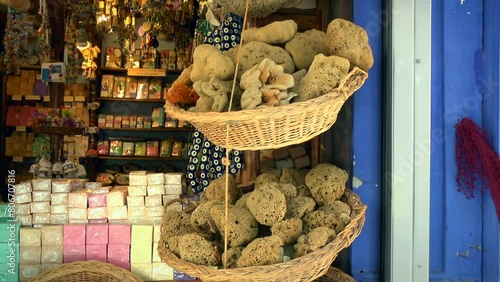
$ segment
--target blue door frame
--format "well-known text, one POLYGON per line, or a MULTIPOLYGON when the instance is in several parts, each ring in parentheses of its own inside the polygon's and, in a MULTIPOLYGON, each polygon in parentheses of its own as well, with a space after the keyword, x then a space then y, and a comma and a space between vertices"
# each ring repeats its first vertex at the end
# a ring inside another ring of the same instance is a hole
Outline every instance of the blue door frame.
MULTIPOLYGON (((493 204, 488 194, 478 194, 473 200, 467 200, 463 194, 457 192, 455 181, 456 174, 454 125, 460 118, 470 117, 490 132, 496 149, 500 150, 499 109, 500 30, 499 26, 500 4, 498 0, 471 1, 467 0, 445 1, 433 1, 432 36, 433 40, 432 93, 431 227, 430 281, 500 281, 500 230, 493 204)), ((367 30, 376 62, 367 81, 354 97, 354 176, 363 183, 354 190, 368 206, 367 219, 363 231, 351 248, 351 273, 357 281, 381 281, 382 250, 381 245, 383 240, 381 227, 382 211, 382 147, 383 85, 385 76, 383 66, 383 33, 389 11, 384 11, 383 0, 356 0, 354 4, 354 21, 367 30)))

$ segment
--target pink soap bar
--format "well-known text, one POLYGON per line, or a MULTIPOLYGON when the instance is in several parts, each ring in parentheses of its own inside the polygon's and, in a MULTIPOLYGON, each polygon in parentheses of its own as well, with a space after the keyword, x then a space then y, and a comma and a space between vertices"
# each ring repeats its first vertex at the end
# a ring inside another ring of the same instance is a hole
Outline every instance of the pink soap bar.
POLYGON ((128 263, 130 260, 130 245, 126 244, 109 244, 108 246, 107 261, 112 264, 123 263, 123 262, 128 263))
POLYGON ((76 261, 84 261, 86 256, 86 250, 85 245, 64 245, 63 248, 63 259, 64 263, 68 263, 76 261))
POLYGON ((83 224, 68 224, 63 226, 63 236, 64 238, 63 245, 85 245, 86 235, 86 226, 83 224))
POLYGON ((86 227, 86 241, 87 245, 104 245, 108 244, 108 224, 88 224, 86 227))
POLYGON ((86 260, 95 260, 103 262, 107 262, 107 246, 105 245, 87 245, 86 248, 86 260))
POLYGON ((111 263, 114 264, 116 266, 123 268, 129 271, 130 271, 131 267, 130 263, 126 262, 119 262, 115 263, 111 263))
POLYGON ((130 245, 131 241, 131 226, 129 225, 124 225, 112 224, 110 225, 109 226, 109 244, 125 244, 130 245))
POLYGON ((102 194, 92 194, 88 195, 88 206, 91 207, 106 207, 107 205, 106 198, 106 194, 104 193, 100 193, 102 194))

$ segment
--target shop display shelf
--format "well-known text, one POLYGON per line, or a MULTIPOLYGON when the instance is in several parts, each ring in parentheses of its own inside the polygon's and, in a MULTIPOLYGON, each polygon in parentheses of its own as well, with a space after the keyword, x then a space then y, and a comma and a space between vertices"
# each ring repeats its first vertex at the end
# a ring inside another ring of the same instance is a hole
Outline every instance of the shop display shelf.
POLYGON ((185 159, 186 158, 178 157, 158 157, 138 156, 109 156, 101 155, 96 157, 98 158, 96 159, 111 160, 154 160, 173 161, 184 161, 185 159))
POLYGON ((142 99, 124 98, 118 98, 104 97, 100 97, 99 100, 102 101, 110 101, 125 102, 129 102, 148 103, 165 103, 165 100, 163 99, 142 99))
POLYGON ((179 131, 184 132, 188 131, 192 131, 195 129, 192 127, 168 127, 166 128, 99 128, 99 130, 104 131, 132 131, 153 132, 174 132, 179 131))

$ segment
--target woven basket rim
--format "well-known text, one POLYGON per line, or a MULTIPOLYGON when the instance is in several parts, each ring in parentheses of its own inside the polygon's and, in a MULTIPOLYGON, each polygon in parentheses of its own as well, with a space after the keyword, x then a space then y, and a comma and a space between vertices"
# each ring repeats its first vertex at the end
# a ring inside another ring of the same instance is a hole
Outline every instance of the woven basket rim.
MULTIPOLYGON (((60 280, 60 279, 83 272, 89 272, 97 275, 108 276, 114 276, 117 280, 134 282, 144 282, 144 280, 135 274, 128 270, 117 266, 113 264, 94 260, 89 260, 87 261, 77 261, 69 263, 65 263, 53 268, 46 270, 28 281, 33 282, 65 281, 73 281, 71 280, 60 280), (126 280, 122 279, 126 277, 126 280)), ((110 280, 91 280, 94 281, 108 281, 110 280)))
MULTIPOLYGON (((340 232, 334 240, 323 247, 315 251, 293 259, 289 261, 271 265, 246 267, 242 268, 226 269, 218 269, 186 262, 175 255, 165 246, 165 240, 162 235, 159 242, 158 249, 162 261, 175 268, 180 268, 179 271, 184 272, 189 275, 195 277, 208 281, 220 281, 231 280, 232 276, 237 276, 242 280, 241 272, 243 276, 255 272, 259 272, 266 271, 271 275, 273 271, 293 268, 291 271, 299 269, 311 263, 319 263, 313 258, 319 254, 329 257, 328 263, 323 272, 318 274, 316 279, 326 273, 329 267, 340 251, 350 246, 352 242, 361 232, 364 225, 367 206, 363 204, 358 196, 350 190, 346 190, 345 194, 351 207, 351 221, 346 225, 345 229, 340 232), (206 277, 217 277, 217 279, 210 279, 206 277)), ((301 271, 306 271, 309 269, 305 268, 301 271)))

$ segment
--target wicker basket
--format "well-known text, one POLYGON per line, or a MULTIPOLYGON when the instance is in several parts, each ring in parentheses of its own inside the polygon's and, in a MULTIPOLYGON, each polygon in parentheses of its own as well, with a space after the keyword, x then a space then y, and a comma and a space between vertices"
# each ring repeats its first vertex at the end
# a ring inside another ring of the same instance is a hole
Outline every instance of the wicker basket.
POLYGON ((361 87, 368 76, 367 72, 355 67, 340 84, 340 86, 331 92, 320 97, 301 102, 292 103, 288 105, 258 109, 227 112, 189 112, 167 102, 165 108, 169 116, 181 120, 187 121, 201 131, 211 142, 222 147, 238 150, 251 150, 274 149, 304 142, 326 131, 335 123, 338 114, 345 101, 357 90, 361 87), (228 141, 226 137, 227 131, 229 135, 228 141))
POLYGON ((325 275, 313 281, 318 282, 357 282, 352 277, 346 274, 340 270, 332 266, 328 270, 325 275))
POLYGON ((48 270, 42 273, 36 277, 30 280, 30 282, 145 282, 141 278, 129 271, 111 264, 97 261, 79 261, 77 262, 67 263, 48 270))
POLYGON ((187 262, 181 259, 171 252, 166 246, 163 234, 160 238, 158 250, 162 261, 179 271, 200 279, 204 281, 257 281, 268 282, 277 281, 298 282, 311 281, 324 275, 328 270, 340 251, 348 247, 360 233, 364 224, 365 220, 366 205, 362 204, 358 196, 351 191, 346 191, 347 201, 352 210, 351 218, 350 222, 343 231, 339 233, 335 240, 320 249, 303 256, 294 259, 287 262, 272 265, 230 269, 216 269, 187 262))

